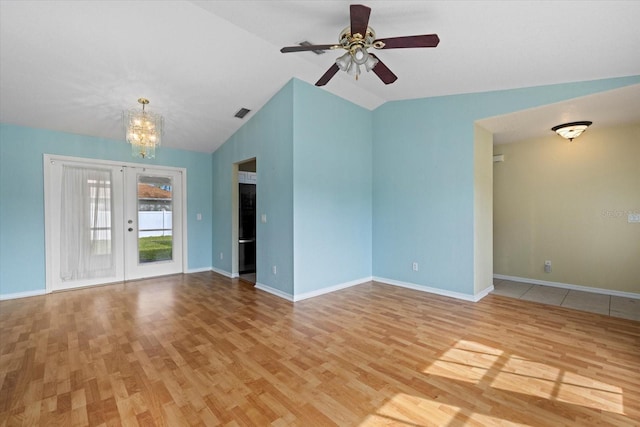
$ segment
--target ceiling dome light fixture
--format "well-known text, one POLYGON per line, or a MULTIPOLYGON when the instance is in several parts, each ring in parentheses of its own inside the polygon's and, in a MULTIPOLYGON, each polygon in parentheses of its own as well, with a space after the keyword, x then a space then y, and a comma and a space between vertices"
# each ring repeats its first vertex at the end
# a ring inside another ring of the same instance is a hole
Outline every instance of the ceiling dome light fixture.
POLYGON ((554 126, 551 130, 555 132, 562 137, 571 141, 581 135, 592 123, 591 121, 577 121, 554 126))
POLYGON ((156 147, 160 146, 163 129, 163 116, 149 111, 145 111, 145 106, 149 104, 149 100, 145 98, 139 98, 138 103, 142 104, 142 110, 132 109, 123 112, 123 118, 126 134, 126 141, 131 144, 133 157, 150 158, 154 158, 156 147))

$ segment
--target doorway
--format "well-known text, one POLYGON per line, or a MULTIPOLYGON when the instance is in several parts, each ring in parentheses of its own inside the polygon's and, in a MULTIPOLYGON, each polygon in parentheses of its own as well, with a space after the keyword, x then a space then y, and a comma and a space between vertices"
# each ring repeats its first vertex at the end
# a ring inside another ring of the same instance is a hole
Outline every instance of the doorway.
POLYGON ((257 177, 256 170, 257 163, 255 158, 238 164, 238 208, 237 212, 238 220, 238 267, 237 271, 240 279, 255 285, 257 272, 256 266, 257 228, 257 177))
POLYGON ((184 171, 176 168, 147 167, 137 164, 122 164, 86 159, 44 155, 46 259, 46 288, 48 292, 184 272, 186 252, 183 232, 184 188, 185 182, 184 171))

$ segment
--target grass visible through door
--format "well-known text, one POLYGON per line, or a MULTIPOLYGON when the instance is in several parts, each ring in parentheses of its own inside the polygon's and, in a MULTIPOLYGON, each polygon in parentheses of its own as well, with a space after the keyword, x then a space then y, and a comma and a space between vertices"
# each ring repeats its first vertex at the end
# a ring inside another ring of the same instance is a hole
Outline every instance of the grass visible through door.
POLYGON ((142 263, 172 260, 172 236, 153 236, 151 237, 143 237, 139 238, 138 248, 139 254, 139 262, 142 263))

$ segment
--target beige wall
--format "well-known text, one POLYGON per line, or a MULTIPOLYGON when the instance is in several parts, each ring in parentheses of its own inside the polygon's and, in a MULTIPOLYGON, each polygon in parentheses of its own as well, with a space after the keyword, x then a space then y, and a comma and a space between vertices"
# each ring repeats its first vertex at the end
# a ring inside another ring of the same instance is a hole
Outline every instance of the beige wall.
POLYGON ((494 274, 512 276, 626 292, 640 293, 640 223, 627 223, 629 212, 640 214, 640 123, 606 128, 600 128, 595 124, 572 143, 552 134, 544 138, 494 146, 494 154, 504 154, 506 161, 494 164, 494 274), (544 260, 552 260, 552 272, 547 274, 544 270, 544 260))
POLYGON ((492 158, 493 134, 480 126, 475 125, 474 166, 474 294, 477 294, 493 285, 493 207, 492 203, 493 197, 493 183, 492 158))

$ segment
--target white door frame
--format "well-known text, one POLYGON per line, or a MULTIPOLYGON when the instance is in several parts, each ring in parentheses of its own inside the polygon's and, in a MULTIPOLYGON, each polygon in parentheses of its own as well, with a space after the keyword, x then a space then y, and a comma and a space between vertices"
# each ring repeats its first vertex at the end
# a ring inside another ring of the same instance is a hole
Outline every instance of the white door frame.
MULTIPOLYGON (((123 172, 124 190, 124 220, 123 229, 129 229, 124 234, 124 280, 134 280, 162 275, 173 274, 184 271, 184 260, 173 258, 169 260, 144 263, 139 262, 139 243, 138 180, 138 175, 171 177, 174 188, 172 192, 173 218, 179 224, 182 220, 183 209, 182 205, 182 185, 183 173, 179 170, 147 166, 138 166, 136 167, 125 167, 123 172), (129 230, 133 228, 135 232, 129 230)), ((174 255, 182 250, 182 244, 183 230, 178 230, 179 232, 173 233, 172 238, 175 250, 174 255)), ((174 223, 173 230, 177 228, 174 223)))
POLYGON ((52 172, 52 162, 76 163, 87 165, 93 165, 107 167, 122 167, 160 169, 180 172, 182 175, 182 184, 181 188, 182 196, 182 201, 181 220, 179 225, 182 229, 182 273, 186 272, 188 265, 188 249, 187 206, 187 172, 186 168, 175 167, 159 165, 149 165, 140 163, 128 162, 119 162, 96 159, 57 155, 44 153, 43 158, 44 200, 45 232, 45 267, 46 285, 45 289, 46 293, 50 293, 54 290, 52 273, 53 269, 54 249, 53 233, 54 227, 60 227, 53 223, 53 218, 46 213, 53 207, 54 200, 51 200, 50 187, 52 172))

